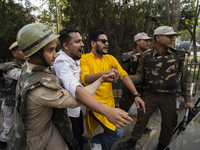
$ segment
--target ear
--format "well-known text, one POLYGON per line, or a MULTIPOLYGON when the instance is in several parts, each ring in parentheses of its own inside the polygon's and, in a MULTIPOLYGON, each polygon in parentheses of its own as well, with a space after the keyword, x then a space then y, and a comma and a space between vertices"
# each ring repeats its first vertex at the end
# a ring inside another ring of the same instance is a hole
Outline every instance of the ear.
POLYGON ((15 57, 15 52, 17 51, 13 50, 11 52, 14 57, 15 57))
POLYGON ((63 48, 66 49, 68 49, 68 45, 65 41, 63 44, 63 48))
POLYGON ((136 43, 138 45, 140 41, 141 40, 137 40, 136 43))
POLYGON ((96 42, 95 41, 91 41, 91 45, 92 47, 96 47, 96 42))
POLYGON ((160 37, 160 35, 157 35, 156 38, 157 41, 159 41, 160 37))

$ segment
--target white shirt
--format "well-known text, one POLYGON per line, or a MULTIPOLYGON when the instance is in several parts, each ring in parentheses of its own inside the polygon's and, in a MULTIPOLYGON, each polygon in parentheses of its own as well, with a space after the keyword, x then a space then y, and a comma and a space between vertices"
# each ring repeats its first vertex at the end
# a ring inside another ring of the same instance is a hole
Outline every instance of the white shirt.
MULTIPOLYGON (((61 50, 57 53, 58 55, 58 56, 55 61, 53 66, 52 67, 56 75, 61 81, 62 83, 64 88, 69 91, 70 94, 76 99, 75 95, 76 89, 77 85, 78 86, 84 87, 83 86, 80 79, 80 74, 81 70, 80 65, 80 60, 74 61, 76 60, 74 60, 64 52, 61 50)), ((72 109, 71 108, 67 108, 68 114, 68 116, 73 117, 79 117, 80 115, 80 113, 81 107, 77 107, 72 109)))

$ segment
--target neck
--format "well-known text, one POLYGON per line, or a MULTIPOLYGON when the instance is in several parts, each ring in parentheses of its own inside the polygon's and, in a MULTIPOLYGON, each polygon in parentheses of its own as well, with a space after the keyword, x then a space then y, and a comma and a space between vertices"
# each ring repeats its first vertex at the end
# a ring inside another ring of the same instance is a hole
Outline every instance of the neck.
POLYGON ((164 54, 167 50, 168 48, 159 44, 156 43, 156 44, 155 48, 160 55, 164 55, 164 54))
POLYGON ((91 51, 95 56, 96 57, 100 59, 103 57, 102 55, 97 53, 95 49, 92 49, 91 51))
POLYGON ((39 58, 34 57, 30 57, 29 59, 29 63, 36 65, 43 65, 44 67, 44 65, 41 59, 39 58))
POLYGON ((145 51, 145 49, 141 49, 143 48, 137 46, 137 48, 136 48, 139 53, 141 53, 145 51))

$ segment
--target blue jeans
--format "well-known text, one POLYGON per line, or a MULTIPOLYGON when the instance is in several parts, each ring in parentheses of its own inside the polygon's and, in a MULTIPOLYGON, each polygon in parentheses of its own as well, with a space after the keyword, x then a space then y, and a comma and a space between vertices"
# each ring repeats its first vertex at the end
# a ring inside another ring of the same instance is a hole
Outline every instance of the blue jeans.
POLYGON ((97 143, 102 145, 102 150, 108 150, 112 147, 113 143, 118 141, 123 137, 124 133, 124 129, 122 128, 123 129, 116 128, 115 131, 113 131, 106 127, 101 121, 97 119, 91 110, 90 109, 89 113, 91 117, 101 125, 104 130, 104 132, 100 134, 96 135, 92 138, 92 142, 97 143))

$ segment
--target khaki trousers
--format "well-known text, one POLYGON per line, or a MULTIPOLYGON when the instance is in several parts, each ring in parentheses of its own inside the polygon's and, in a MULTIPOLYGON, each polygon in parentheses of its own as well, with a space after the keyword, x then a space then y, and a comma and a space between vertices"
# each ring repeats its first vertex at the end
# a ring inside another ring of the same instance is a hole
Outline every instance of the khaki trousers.
POLYGON ((177 124, 177 120, 178 116, 177 113, 176 102, 177 94, 175 93, 155 93, 144 90, 142 94, 142 99, 143 99, 145 103, 146 113, 142 113, 144 112, 140 110, 138 110, 138 119, 131 134, 132 138, 135 140, 139 140, 144 132, 145 129, 150 117, 151 117, 152 114, 156 109, 158 106, 161 112, 162 121, 161 124, 161 130, 159 140, 160 143, 164 145, 169 143, 172 136, 173 131, 177 124))

